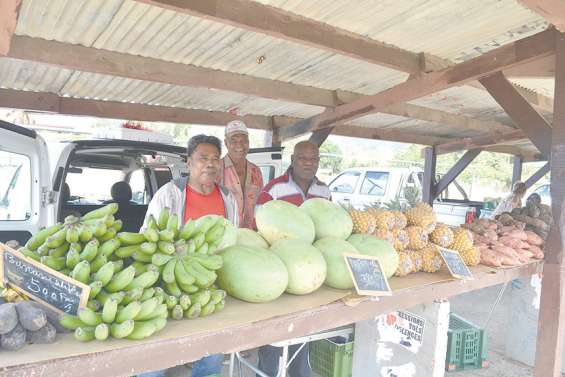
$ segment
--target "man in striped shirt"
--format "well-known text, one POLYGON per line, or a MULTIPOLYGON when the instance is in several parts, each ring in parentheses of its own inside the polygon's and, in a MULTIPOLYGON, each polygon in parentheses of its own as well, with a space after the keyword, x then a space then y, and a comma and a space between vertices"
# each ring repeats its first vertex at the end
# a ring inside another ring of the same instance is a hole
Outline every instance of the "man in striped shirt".
MULTIPOLYGON (((285 174, 270 181, 263 189, 259 195, 256 208, 271 200, 283 200, 299 206, 306 200, 312 198, 320 198, 331 199, 329 187, 316 178, 319 162, 319 150, 318 146, 308 141, 302 141, 295 146, 291 160, 291 165, 285 174)), ((300 350, 288 368, 289 377, 309 377, 311 372, 308 360, 309 348, 307 342, 301 350, 301 344, 295 345, 289 347, 290 358, 296 351, 300 350)), ((271 377, 277 376, 279 360, 282 354, 282 348, 266 345, 259 348, 259 369, 271 377)))

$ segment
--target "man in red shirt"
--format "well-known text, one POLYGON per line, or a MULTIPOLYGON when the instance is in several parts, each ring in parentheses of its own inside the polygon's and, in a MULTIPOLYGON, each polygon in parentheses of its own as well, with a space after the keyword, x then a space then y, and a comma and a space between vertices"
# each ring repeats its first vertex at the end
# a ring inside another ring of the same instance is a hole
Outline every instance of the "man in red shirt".
MULTIPOLYGON (((295 146, 291 160, 291 165, 285 174, 270 181, 262 190, 257 201, 257 208, 271 200, 284 200, 299 206, 306 200, 312 198, 321 198, 330 199, 331 195, 328 186, 316 178, 319 162, 319 150, 318 146, 308 141, 302 141, 295 146)), ((273 377, 277 375, 279 359, 282 354, 282 348, 266 345, 259 348, 259 369, 268 375, 273 377)), ((311 371, 308 362, 308 344, 306 343, 296 356, 288 369, 290 377, 310 377, 311 371)), ((289 355, 293 355, 302 345, 289 346, 289 355)))

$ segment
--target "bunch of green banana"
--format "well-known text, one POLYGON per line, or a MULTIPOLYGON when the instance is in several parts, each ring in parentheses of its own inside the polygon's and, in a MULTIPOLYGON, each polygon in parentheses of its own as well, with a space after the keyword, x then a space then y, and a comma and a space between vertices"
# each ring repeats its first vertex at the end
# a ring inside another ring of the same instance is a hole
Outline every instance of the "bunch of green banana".
POLYGON ((58 322, 64 327, 70 330, 74 330, 75 339, 80 341, 105 340, 111 337, 119 339, 123 338, 135 340, 143 339, 152 335, 165 327, 169 313, 165 300, 166 295, 161 288, 142 288, 138 287, 139 293, 138 298, 134 300, 126 293, 122 292, 111 294, 104 294, 101 307, 97 312, 89 307, 79 310, 78 316, 63 315, 58 322))
POLYGON ((165 303, 169 311, 169 318, 177 320, 184 319, 182 318, 191 319, 207 316, 215 312, 222 310, 225 304, 226 292, 215 288, 216 287, 211 287, 199 291, 193 294, 189 294, 183 293, 179 296, 169 295, 165 297, 165 303))

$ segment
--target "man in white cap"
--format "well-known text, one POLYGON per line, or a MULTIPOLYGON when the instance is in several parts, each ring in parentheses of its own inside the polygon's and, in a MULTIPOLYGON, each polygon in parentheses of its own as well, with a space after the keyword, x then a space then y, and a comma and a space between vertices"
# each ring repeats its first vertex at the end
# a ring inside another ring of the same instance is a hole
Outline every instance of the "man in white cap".
POLYGON ((239 120, 235 120, 228 123, 225 129, 225 142, 228 152, 221 162, 220 184, 228 189, 236 199, 239 212, 239 221, 240 227, 252 228, 254 224, 254 211, 256 202, 263 185, 263 181, 261 171, 257 166, 247 160, 247 155, 249 151, 249 140, 248 131, 245 123, 239 120))

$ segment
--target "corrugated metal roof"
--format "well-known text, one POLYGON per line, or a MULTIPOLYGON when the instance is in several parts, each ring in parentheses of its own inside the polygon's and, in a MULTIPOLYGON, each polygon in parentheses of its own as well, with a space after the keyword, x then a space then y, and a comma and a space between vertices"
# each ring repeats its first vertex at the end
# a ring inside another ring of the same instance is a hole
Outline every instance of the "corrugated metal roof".
POLYGON ((538 93, 545 95, 549 97, 554 97, 555 82, 555 78, 521 78, 519 79, 511 79, 510 81, 519 85, 533 90, 538 93))

